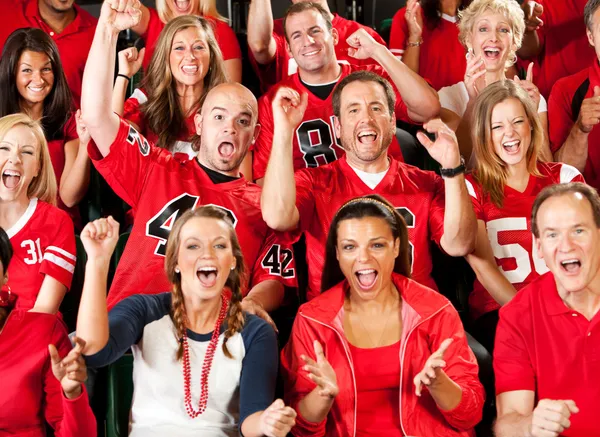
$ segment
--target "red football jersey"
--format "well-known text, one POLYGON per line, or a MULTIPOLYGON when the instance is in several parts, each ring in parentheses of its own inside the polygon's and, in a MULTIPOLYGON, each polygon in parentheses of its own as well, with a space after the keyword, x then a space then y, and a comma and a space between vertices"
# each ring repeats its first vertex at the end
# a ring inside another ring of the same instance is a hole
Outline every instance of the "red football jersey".
MULTIPOLYGON (((545 163, 539 162, 538 167, 541 177, 530 176, 529 182, 524 192, 519 192, 507 186, 504 190, 504 201, 501 209, 490 200, 489 194, 484 194, 481 187, 472 174, 467 176, 467 185, 477 218, 486 224, 488 236, 498 267, 505 277, 519 290, 549 270, 537 253, 531 230, 531 212, 535 199, 542 189, 553 184, 573 182, 585 182, 579 171, 574 167, 561 163, 545 163)), ((500 306, 476 279, 473 290, 469 297, 471 315, 475 319, 486 313, 500 308, 500 306)))
MULTIPOLYGON (((241 50, 235 33, 231 27, 224 21, 211 17, 204 17, 212 23, 215 37, 223 56, 223 60, 236 59, 241 59, 241 50)), ((143 62, 143 68, 146 72, 149 65, 157 42, 162 31, 165 25, 160 19, 156 10, 150 7, 148 7, 150 15, 147 31, 141 36, 144 38, 146 50, 143 62)))
MULTIPOLYGON (((295 170, 323 165, 331 163, 344 155, 344 150, 336 137, 333 122, 332 91, 326 100, 322 100, 310 92, 304 85, 296 73, 282 81, 259 99, 259 121, 261 129, 253 149, 253 176, 255 180, 264 177, 271 151, 273 141, 274 129, 272 110, 272 102, 279 86, 287 86, 299 92, 308 94, 308 105, 301 123, 297 129, 293 141, 293 157, 295 170)), ((342 64, 342 71, 339 81, 353 72, 363 70, 371 71, 378 74, 393 83, 383 68, 377 65, 361 66, 342 64)), ((396 95, 396 105, 395 110, 397 118, 412 123, 408 115, 406 106, 395 87, 396 95)), ((387 153, 402 161, 402 154, 395 135, 387 153)))
POLYGON ((438 289, 431 276, 432 263, 429 246, 431 239, 439 244, 443 233, 443 228, 445 197, 443 180, 433 172, 424 171, 391 158, 391 163, 387 173, 381 182, 373 190, 365 184, 343 157, 332 164, 312 169, 303 169, 295 173, 297 194, 296 205, 300 214, 299 229, 305 233, 309 274, 307 296, 309 300, 320 294, 321 276, 324 265, 325 246, 330 224, 338 209, 347 201, 353 198, 373 194, 379 194, 388 200, 404 218, 407 224, 410 243, 412 270, 412 279, 434 289, 438 289))
MULTIPOLYGON (((434 89, 438 90, 443 87, 453 85, 463 80, 466 68, 465 50, 458 38, 459 33, 456 18, 443 14, 437 27, 431 28, 425 23, 422 32, 422 42, 420 46, 419 63, 419 75, 429 80, 434 89)), ((404 53, 409 33, 405 16, 406 8, 404 7, 397 12, 393 18, 390 36, 390 51, 401 59, 404 53)))
POLYGON ((6 230, 13 248, 14 254, 8 269, 9 278, 7 284, 18 297, 17 308, 29 309, 33 307, 44 279, 47 274, 70 289, 76 261, 76 250, 73 224, 67 213, 54 206, 33 198, 23 216, 10 228, 6 230))
MULTIPOLYGON (((296 73, 298 69, 297 63, 288 51, 288 47, 284 32, 282 19, 274 20, 273 36, 276 42, 276 52, 275 57, 271 63, 262 65, 257 62, 254 57, 251 50, 249 52, 249 58, 259 78, 262 88, 265 92, 270 88, 288 76, 296 73)), ((376 62, 370 59, 364 60, 360 60, 353 58, 348 55, 348 50, 350 47, 346 41, 348 37, 361 28, 363 28, 380 44, 387 45, 381 37, 376 31, 371 28, 350 20, 343 18, 335 13, 331 25, 338 31, 339 37, 339 42, 335 47, 335 51, 337 60, 346 63, 357 65, 369 65, 376 62)))
POLYGON ((214 184, 196 160, 182 161, 173 157, 168 151, 153 146, 123 119, 119 131, 108 156, 103 157, 91 142, 89 152, 95 166, 117 194, 136 210, 133 228, 124 252, 118 266, 108 297, 108 306, 112 307, 121 300, 133 294, 153 294, 170 290, 170 285, 164 272, 164 260, 167 238, 177 217, 186 210, 201 205, 213 205, 223 208, 232 218, 249 272, 249 287, 268 279, 276 279, 291 287, 295 286, 295 267, 287 238, 270 230, 262 219, 260 208, 260 187, 241 178, 230 182, 214 184))

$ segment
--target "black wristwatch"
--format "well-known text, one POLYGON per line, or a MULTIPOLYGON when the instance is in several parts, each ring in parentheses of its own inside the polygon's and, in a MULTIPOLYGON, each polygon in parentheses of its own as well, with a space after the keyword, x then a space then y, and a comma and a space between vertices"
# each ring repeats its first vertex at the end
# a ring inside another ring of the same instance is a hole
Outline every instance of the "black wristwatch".
POLYGON ((461 155, 460 164, 458 167, 454 168, 440 168, 440 175, 444 178, 452 178, 458 175, 465 173, 466 170, 464 158, 461 155))

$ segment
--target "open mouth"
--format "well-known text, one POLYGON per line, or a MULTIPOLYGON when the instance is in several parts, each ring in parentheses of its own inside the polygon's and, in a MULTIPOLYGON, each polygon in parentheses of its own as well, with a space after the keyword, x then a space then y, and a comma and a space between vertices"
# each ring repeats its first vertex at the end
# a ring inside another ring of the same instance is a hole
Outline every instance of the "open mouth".
POLYGON ((517 154, 520 148, 520 140, 514 140, 512 141, 508 141, 502 144, 503 147, 505 151, 509 154, 517 154))
POLYGON ((29 86, 28 89, 32 92, 38 94, 43 92, 45 88, 45 86, 29 86))
POLYGON ((483 50, 484 57, 487 59, 493 60, 497 60, 499 59, 501 54, 501 50, 499 48, 493 47, 485 47, 483 50))
POLYGON ((581 268, 581 261, 577 259, 569 259, 560 262, 561 268, 566 272, 572 274, 578 274, 581 268))
POLYGON ((2 181, 5 187, 9 189, 13 189, 17 187, 19 183, 21 178, 21 174, 19 172, 12 170, 5 170, 2 174, 2 181))
POLYGON ((218 271, 216 267, 212 267, 208 266, 209 267, 200 267, 196 273, 199 280, 204 287, 209 288, 213 287, 216 283, 217 279, 217 273, 218 271))
POLYGON ((184 13, 188 10, 190 5, 190 1, 188 0, 177 0, 175 1, 174 2, 175 8, 180 12, 184 13))
POLYGON ((230 142, 223 142, 219 144, 218 148, 218 152, 221 157, 225 159, 228 159, 232 157, 235 151, 235 149, 234 145, 230 142))
POLYGON ((359 131, 358 137, 357 135, 358 141, 362 144, 369 145, 374 143, 378 137, 377 133, 373 130, 365 130, 360 132, 359 131))
POLYGON ((378 273, 375 269, 366 269, 364 270, 358 270, 355 274, 362 289, 367 290, 373 287, 377 279, 378 273))
POLYGON ((185 75, 186 74, 192 75, 197 73, 199 69, 197 65, 185 65, 181 67, 181 69, 185 75))

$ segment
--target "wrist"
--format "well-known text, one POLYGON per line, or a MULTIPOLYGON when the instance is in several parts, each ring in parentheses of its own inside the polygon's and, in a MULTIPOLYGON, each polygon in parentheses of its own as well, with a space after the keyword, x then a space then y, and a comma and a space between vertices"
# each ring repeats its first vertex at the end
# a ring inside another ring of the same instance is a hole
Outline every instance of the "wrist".
POLYGON ((72 400, 78 398, 82 393, 82 389, 81 385, 78 385, 76 389, 68 391, 68 392, 63 390, 64 395, 67 399, 72 400))
POLYGON ((440 173, 443 178, 453 178, 458 176, 462 174, 466 171, 466 167, 464 159, 459 155, 458 159, 444 163, 440 169, 440 173))
POLYGON ((387 53, 390 53, 388 49, 383 45, 378 43, 374 43, 375 47, 372 53, 371 59, 372 59, 378 63, 378 64, 382 64, 382 60, 387 53))
POLYGON ((93 256, 88 256, 86 265, 92 266, 95 269, 104 270, 108 270, 110 264, 111 256, 105 257, 107 256, 101 255, 91 255, 93 256))

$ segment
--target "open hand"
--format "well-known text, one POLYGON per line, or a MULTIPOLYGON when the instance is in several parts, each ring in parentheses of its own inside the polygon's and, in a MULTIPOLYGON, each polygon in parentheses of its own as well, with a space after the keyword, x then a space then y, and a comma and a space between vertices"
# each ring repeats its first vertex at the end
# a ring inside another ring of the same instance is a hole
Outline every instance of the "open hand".
POLYGON ((297 91, 287 87, 280 87, 277 91, 273 100, 272 105, 273 119, 276 133, 279 128, 284 129, 290 132, 294 132, 303 119, 308 102, 308 95, 304 92, 301 96, 297 91))
POLYGON ((295 424, 296 412, 293 408, 286 406, 281 399, 277 399, 265 410, 263 412, 260 417, 260 430, 262 434, 268 437, 286 437, 287 435, 295 424))
POLYGON ((421 37, 422 37, 423 23, 422 11, 420 3, 418 0, 408 0, 407 5, 406 3, 405 18, 407 23, 409 35, 408 38, 409 42, 415 42, 420 41, 421 37))
POLYGON ((107 218, 102 218, 88 223, 82 231, 80 237, 86 251, 88 259, 102 259, 106 261, 110 260, 112 254, 119 238, 119 224, 110 216, 107 218))
POLYGON ((540 104, 541 96, 539 90, 533 82, 533 70, 534 64, 532 61, 528 66, 527 71, 527 75, 525 80, 520 80, 516 75, 513 80, 518 83, 528 93, 530 97, 533 100, 535 107, 536 112, 540 104))
POLYGON ((444 168, 452 169, 460 166, 460 153, 457 138, 455 132, 442 122, 438 117, 426 123, 422 126, 428 133, 434 133, 436 137, 435 141, 431 141, 427 135, 422 132, 417 132, 417 138, 426 149, 430 156, 434 159, 444 168))
POLYGON ((467 64, 464 78, 464 82, 470 99, 474 99, 487 85, 485 78, 486 69, 484 61, 481 55, 475 56, 470 51, 467 57, 467 64))
POLYGON ((321 345, 318 340, 315 340, 313 344, 316 360, 316 361, 304 355, 300 357, 307 363, 302 369, 308 372, 308 376, 317 386, 320 389, 318 395, 331 399, 335 398, 339 392, 339 388, 337 384, 337 378, 334 370, 326 359, 321 345))
POLYGON ((444 354, 453 341, 450 337, 442 342, 438 350, 433 353, 427 360, 422 370, 414 377, 415 392, 417 396, 421 396, 423 385, 428 387, 432 385, 443 370, 442 370, 446 365, 446 363, 443 359, 444 354))
POLYGON ((540 27, 543 26, 543 22, 540 17, 543 13, 543 7, 540 3, 530 0, 524 0, 521 6, 524 12, 525 17, 526 31, 530 32, 536 30, 540 27))
POLYGON ((75 347, 69 352, 65 358, 61 359, 59 353, 54 345, 49 345, 49 349, 52 371, 57 380, 60 382, 64 393, 67 398, 73 399, 79 396, 82 392, 81 384, 85 382, 87 378, 87 369, 82 354, 83 349, 85 346, 85 341, 77 337, 74 337, 75 347))
POLYGON ((573 400, 559 400, 541 399, 532 414, 531 437, 559 437, 564 431, 570 427, 570 419, 571 414, 578 413, 579 409, 573 400))
POLYGON ((104 25, 116 33, 134 27, 139 23, 141 17, 140 0, 105 0, 102 6, 98 25, 104 25))

